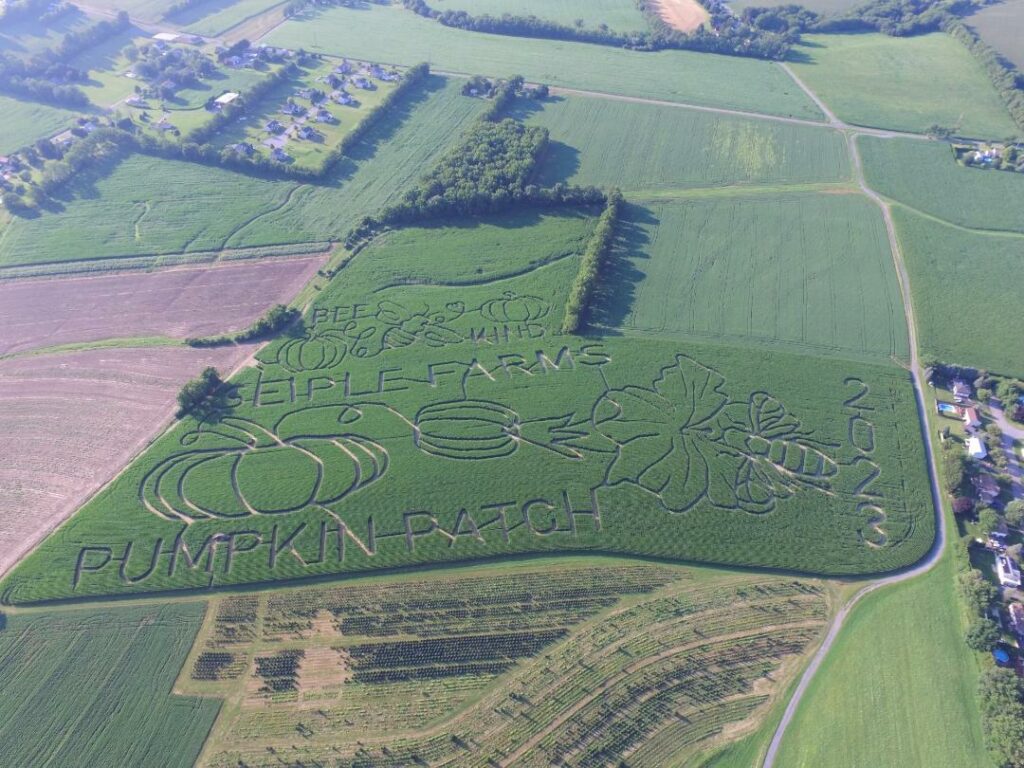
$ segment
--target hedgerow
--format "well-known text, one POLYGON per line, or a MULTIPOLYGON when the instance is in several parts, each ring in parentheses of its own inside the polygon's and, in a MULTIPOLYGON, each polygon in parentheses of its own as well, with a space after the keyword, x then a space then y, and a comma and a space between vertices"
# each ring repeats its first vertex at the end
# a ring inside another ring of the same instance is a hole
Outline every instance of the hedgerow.
POLYGON ((593 235, 580 261, 579 271, 570 289, 565 308, 565 314, 562 325, 562 332, 569 334, 576 333, 579 329, 594 285, 600 272, 602 263, 611 247, 614 237, 615 227, 622 203, 622 195, 618 189, 614 189, 607 194, 605 208, 599 219, 593 235))

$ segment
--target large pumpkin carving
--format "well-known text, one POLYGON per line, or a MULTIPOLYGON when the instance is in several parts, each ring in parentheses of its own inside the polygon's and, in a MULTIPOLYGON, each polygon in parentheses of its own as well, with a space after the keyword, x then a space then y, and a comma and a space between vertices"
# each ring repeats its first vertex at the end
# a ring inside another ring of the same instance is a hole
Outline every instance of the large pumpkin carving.
POLYGON ((434 404, 424 407, 417 414, 414 425, 414 441, 420 449, 431 455, 455 459, 475 459, 498 458, 510 455, 517 450, 519 443, 519 416, 515 411, 495 402, 480 400, 466 400, 434 404))
POLYGON ((361 417, 359 410, 342 406, 327 406, 338 413, 337 419, 324 419, 323 408, 310 408, 287 415, 271 430, 251 421, 233 417, 183 436, 181 443, 192 450, 167 458, 145 476, 140 489, 141 501, 149 511, 168 519, 189 521, 207 518, 229 518, 290 513, 312 506, 326 507, 378 480, 387 470, 388 454, 379 443, 345 429, 361 417))

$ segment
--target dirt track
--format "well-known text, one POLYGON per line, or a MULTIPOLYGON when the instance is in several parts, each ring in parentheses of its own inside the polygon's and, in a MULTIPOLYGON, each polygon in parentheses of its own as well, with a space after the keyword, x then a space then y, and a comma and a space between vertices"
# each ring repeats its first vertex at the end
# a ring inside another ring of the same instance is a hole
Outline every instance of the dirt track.
POLYGON ((173 410, 176 392, 183 382, 209 364, 226 373, 254 351, 251 346, 199 350, 181 347, 99 349, 65 354, 40 355, 0 361, 0 577, 126 465, 166 424, 173 410))
POLYGON ((276 302, 287 303, 313 276, 326 259, 325 255, 296 258, 279 258, 214 266, 178 268, 155 272, 131 272, 98 276, 0 281, 0 355, 65 344, 115 338, 155 336, 183 337, 210 335, 246 327, 276 302))

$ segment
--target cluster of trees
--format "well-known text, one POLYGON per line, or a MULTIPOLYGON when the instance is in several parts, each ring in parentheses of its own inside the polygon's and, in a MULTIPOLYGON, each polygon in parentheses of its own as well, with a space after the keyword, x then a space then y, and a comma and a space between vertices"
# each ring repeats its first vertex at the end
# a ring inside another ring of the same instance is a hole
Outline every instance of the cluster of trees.
MULTIPOLYGON (((44 17, 51 13, 50 8, 51 0, 9 0, 0 7, 0 21, 11 23, 19 20, 30 19, 44 20, 44 17)), ((64 3, 60 3, 52 10, 58 10, 62 13, 69 11, 72 7, 64 3)), ((55 18, 51 14, 50 18, 55 18)))
POLYGON ((1024 686, 1013 670, 996 667, 992 667, 984 671, 979 681, 979 699, 981 707, 983 729, 989 747, 1001 768, 1022 768, 1024 764, 1024 686))
POLYGON ((649 23, 649 30, 626 33, 613 31, 603 24, 589 29, 581 23, 567 25, 541 19, 533 15, 519 16, 510 14, 473 16, 464 11, 449 10, 441 11, 430 6, 426 0, 403 0, 405 7, 420 15, 450 27, 473 31, 514 36, 577 41, 643 50, 674 48, 770 59, 784 59, 793 43, 791 37, 744 23, 733 15, 722 0, 703 0, 711 15, 711 31, 702 27, 691 33, 683 33, 666 24, 653 6, 641 0, 639 4, 649 23))
POLYGON ((579 270, 568 295, 562 327, 563 333, 572 334, 579 330, 594 285, 597 279, 603 262, 613 243, 614 232, 622 204, 622 195, 618 189, 612 189, 607 196, 604 210, 600 216, 593 235, 587 245, 579 265, 579 270))
POLYGON ((158 96, 169 97, 179 88, 190 85, 197 85, 201 79, 213 75, 217 69, 213 60, 197 49, 185 48, 173 48, 168 51, 155 44, 146 44, 139 47, 130 44, 123 50, 123 54, 132 64, 132 72, 139 78, 152 85, 158 96), (173 86, 164 88, 160 85, 164 82, 171 82, 173 86))
POLYGON ((222 335, 210 337, 192 337, 184 339, 186 344, 193 347, 206 347, 221 346, 234 343, 242 343, 267 339, 275 336, 302 318, 300 310, 281 304, 276 304, 246 329, 230 335, 222 335))
MULTIPOLYGON (((364 0, 291 0, 285 5, 284 14, 286 18, 294 16, 315 5, 320 6, 340 6, 354 8, 358 8, 364 5, 364 0)), ((379 4, 387 4, 390 0, 371 0, 379 4)))
POLYGON ((217 370, 212 367, 206 367, 198 377, 189 381, 182 387, 177 396, 178 410, 177 417, 181 418, 190 414, 200 415, 206 413, 212 406, 216 394, 223 382, 217 370))
POLYGON ((66 34, 59 45, 41 56, 54 62, 65 61, 98 44, 128 29, 131 23, 128 14, 121 10, 113 20, 105 20, 78 31, 72 31, 66 34))

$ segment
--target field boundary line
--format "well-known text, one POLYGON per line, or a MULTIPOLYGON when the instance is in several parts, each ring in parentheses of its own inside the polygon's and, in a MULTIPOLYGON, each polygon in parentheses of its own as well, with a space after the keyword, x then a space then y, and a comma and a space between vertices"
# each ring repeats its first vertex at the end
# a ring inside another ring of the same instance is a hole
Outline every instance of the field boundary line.
MULTIPOLYGON (((824 640, 805 669, 774 733, 762 763, 762 768, 774 768, 783 739, 805 694, 853 608, 866 596, 886 586, 893 585, 927 573, 937 565, 945 551, 947 539, 947 522, 942 503, 942 493, 938 480, 938 471, 921 380, 916 326, 909 280, 891 213, 891 206, 867 184, 856 140, 858 135, 864 135, 864 131, 852 130, 845 133, 852 169, 861 191, 879 207, 885 223, 902 297, 911 356, 909 369, 926 457, 936 527, 934 540, 928 552, 917 564, 868 584, 857 591, 837 613, 824 640)), ((809 93, 809 89, 790 71, 791 77, 809 93)))

